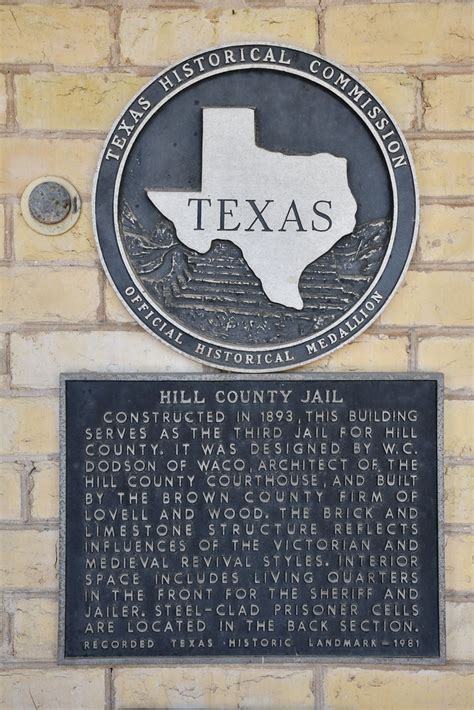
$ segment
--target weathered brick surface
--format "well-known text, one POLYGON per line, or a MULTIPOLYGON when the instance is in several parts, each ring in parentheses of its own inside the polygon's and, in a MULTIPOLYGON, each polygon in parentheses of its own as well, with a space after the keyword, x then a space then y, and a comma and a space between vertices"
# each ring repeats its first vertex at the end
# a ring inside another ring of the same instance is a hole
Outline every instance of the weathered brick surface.
POLYGON ((474 455, 474 439, 472 435, 472 431, 474 418, 474 401, 470 400, 466 401, 460 400, 450 400, 445 402, 445 446, 446 454, 457 457, 470 457, 474 455))
POLYGON ((446 571, 446 590, 463 593, 474 593, 474 562, 472 551, 474 540, 474 535, 462 534, 448 534, 446 544, 445 559, 446 571))
POLYGON ((0 25, 2 29, 2 40, 0 44, 0 62, 9 63, 34 63, 74 65, 106 65, 109 57, 110 31, 108 14, 106 10, 92 7, 74 8, 65 6, 31 5, 6 5, 0 8, 0 25))
POLYGON ((471 274, 464 272, 451 272, 447 271, 427 272, 408 271, 400 287, 379 319, 379 324, 401 325, 406 326, 410 325, 457 326, 465 327, 473 324, 472 300, 473 288, 473 280, 471 274))
POLYGON ((0 545, 0 589, 22 588, 27 589, 55 589, 57 585, 56 565, 57 557, 57 532, 52 530, 23 529, 25 530, 2 530, 0 545))
POLYGON ((103 143, 101 139, 91 137, 86 140, 79 139, 40 138, 27 136, 19 137, 15 135, 10 137, 0 137, 0 193, 20 195, 31 181, 42 176, 55 175, 68 179, 84 197, 91 194, 93 176, 103 143))
POLYGON ((14 210, 14 252, 17 261, 60 262, 71 264, 78 262, 85 263, 97 263, 98 257, 93 233, 91 209, 89 202, 81 206, 81 214, 76 224, 68 231, 53 237, 40 234, 27 225, 21 214, 20 206, 16 206, 14 210))
POLYGON ((17 121, 22 128, 37 129, 60 129, 80 131, 108 131, 126 104, 140 89, 147 82, 145 78, 122 73, 104 74, 66 74, 46 73, 44 74, 21 75, 16 78, 17 106, 17 121))
POLYGON ((471 9, 468 3, 451 3, 433 4, 413 3, 368 3, 329 7, 326 14, 325 48, 329 56, 349 64, 376 65, 405 65, 441 63, 455 64, 468 61, 473 55, 471 24, 471 9))
POLYGON ((123 372, 128 370, 142 372, 168 371, 202 371, 202 365, 176 355, 160 341, 139 330, 132 332, 103 331, 80 333, 57 331, 45 334, 13 334, 11 342, 12 362, 12 383, 17 387, 50 388, 58 387, 59 373, 86 370, 108 372, 123 372), (42 370, 42 377, 40 381, 35 375, 35 371, 39 366, 42 370))
POLYGON ((120 29, 122 55, 124 63, 151 65, 161 62, 167 62, 198 51, 206 47, 244 40, 263 40, 280 41, 315 50, 317 38, 317 16, 314 10, 294 8, 274 8, 241 8, 224 10, 186 9, 127 9, 122 13, 120 29))
POLYGON ((451 139, 434 139, 430 140, 415 140, 410 142, 416 169, 420 193, 423 196, 442 197, 440 196, 469 197, 473 190, 474 182, 472 171, 472 155, 474 144, 472 140, 464 139, 455 140, 451 139))
POLYGON ((21 499, 22 482, 23 466, 14 462, 10 463, 0 463, 0 521, 17 521, 21 520, 21 514, 22 510, 21 499))
POLYGON ((36 462, 32 466, 29 473, 29 479, 28 494, 31 516, 33 520, 56 519, 59 517, 59 481, 58 464, 51 461, 36 462))
POLYGON ((0 675, 0 706, 17 710, 26 710, 31 707, 37 710, 98 710, 104 707, 105 693, 104 670, 91 668, 79 669, 62 668, 58 669, 44 668, 34 669, 26 668, 6 671, 0 675))
POLYGON ((99 304, 99 291, 98 270, 94 268, 66 267, 19 266, 0 269, 0 322, 10 323, 44 321, 49 322, 68 322, 95 321, 99 304))
POLYGON ((58 449, 58 402, 52 398, 40 397, 15 397, 7 398, 0 398, 0 455, 55 453, 58 449))
POLYGON ((423 120, 425 128, 429 130, 451 130, 456 131, 467 130, 474 131, 474 100, 472 88, 472 78, 467 74, 450 76, 436 76, 425 80, 423 86, 423 93, 424 103, 423 120))
POLYGON ((426 205, 421 207, 420 227, 418 243, 418 254, 420 259, 425 262, 438 262, 443 263, 474 261, 474 249, 472 241, 472 225, 474 221, 474 206, 426 205))
POLYGON ((474 674, 467 672, 459 672, 431 670, 406 671, 368 670, 361 668, 340 668, 327 671, 325 687, 325 709, 330 710, 373 710, 378 707, 387 710, 416 710, 467 710, 474 688, 474 674))
POLYGON ((405 74, 393 73, 372 73, 363 73, 359 76, 383 103, 402 129, 410 129, 414 127, 416 123, 417 114, 416 109, 416 99, 418 88, 418 81, 415 77, 405 74))
POLYGON ((17 599, 15 613, 15 623, 13 633, 13 655, 16 660, 54 660, 57 656, 58 610, 57 602, 53 599, 46 597, 26 597, 17 599))
POLYGON ((468 466, 448 466, 446 471, 445 480, 445 519, 447 523, 457 524, 474 525, 474 467, 468 466))
POLYGON ((474 355, 474 340, 471 336, 459 337, 442 337, 426 338, 421 341, 418 348, 418 366, 420 370, 431 371, 439 370, 444 373, 446 387, 453 390, 462 389, 474 389, 474 381, 473 365, 474 355))
POLYGON ((367 371, 378 369, 382 371, 401 371, 407 368, 409 344, 408 338, 383 335, 371 335, 363 334, 344 347, 337 350, 328 356, 321 359, 302 368, 302 370, 326 371, 346 371, 350 372, 367 371))
POLYGON ((446 609, 447 637, 447 656, 449 660, 467 661, 470 662, 474 661, 474 602, 448 602, 446 609))
POLYGON ((126 669, 116 672, 115 683, 117 709, 136 707, 150 708, 148 707, 203 708, 221 710, 233 708, 239 708, 251 710, 255 708, 273 708, 277 702, 281 708, 291 708, 295 710, 312 709, 314 705, 314 697, 312 687, 312 675, 311 671, 269 669, 264 672, 253 668, 224 668, 203 666, 198 668, 138 669, 126 669))
POLYGON ((121 323, 131 323, 135 322, 134 319, 122 303, 108 280, 107 281, 105 291, 105 304, 106 318, 112 322, 121 323))

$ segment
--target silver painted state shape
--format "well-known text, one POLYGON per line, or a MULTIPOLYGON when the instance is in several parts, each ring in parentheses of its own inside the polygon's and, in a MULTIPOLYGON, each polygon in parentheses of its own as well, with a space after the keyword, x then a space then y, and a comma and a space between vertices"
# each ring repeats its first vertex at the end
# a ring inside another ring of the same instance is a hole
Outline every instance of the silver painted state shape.
POLYGON ((239 247, 249 267, 261 282, 263 290, 270 301, 299 310, 305 307, 297 284, 305 268, 324 254, 340 239, 353 231, 356 224, 357 205, 349 186, 347 172, 347 160, 327 153, 308 155, 287 155, 257 147, 255 139, 255 110, 250 108, 204 108, 202 113, 203 123, 202 154, 202 184, 200 192, 147 190, 148 196, 158 210, 175 225, 177 238, 187 247, 200 253, 207 253, 215 239, 228 240, 239 247), (262 209, 260 220, 249 203, 248 198, 262 209), (320 210, 327 218, 312 209, 319 202, 320 210), (225 215, 221 214, 222 198, 225 215))

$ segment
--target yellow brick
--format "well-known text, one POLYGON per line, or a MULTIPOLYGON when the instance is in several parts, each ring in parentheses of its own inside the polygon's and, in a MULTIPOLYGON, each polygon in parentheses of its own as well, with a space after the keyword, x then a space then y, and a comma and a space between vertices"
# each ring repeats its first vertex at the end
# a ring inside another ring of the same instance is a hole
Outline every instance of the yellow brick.
POLYGON ((21 465, 14 463, 0 463, 0 520, 16 521, 21 519, 21 484, 23 468, 21 465))
POLYGON ((5 257, 5 209, 3 204, 0 204, 0 259, 4 259, 5 257))
POLYGON ((315 48, 317 40, 317 17, 314 10, 290 8, 238 8, 234 10, 174 9, 167 10, 157 9, 126 9, 122 14, 120 32, 122 58, 127 63, 151 65, 183 57, 207 47, 244 40, 260 40, 281 41, 311 49, 315 48))
POLYGON ((415 125, 416 117, 416 108, 417 78, 403 74, 375 73, 363 73, 359 76, 383 103, 402 129, 406 130, 411 128, 415 125))
POLYGON ((474 339, 470 337, 439 337, 422 339, 418 347, 418 369, 423 370, 440 371, 445 374, 445 388, 452 389, 473 388, 474 382, 473 364, 474 360, 474 339))
POLYGON ((126 323, 135 322, 134 318, 129 313, 116 294, 108 279, 107 281, 105 291, 105 301, 106 315, 107 319, 113 322, 126 323))
POLYGON ((12 334, 12 366, 14 386, 37 388, 53 388, 58 386, 60 372, 72 371, 89 371, 122 372, 130 370, 145 372, 168 371, 201 371, 203 366, 187 359, 148 334, 138 329, 132 332, 108 331, 84 333, 67 331, 61 332, 26 334, 12 334))
POLYGON ((314 707, 311 671, 239 668, 181 667, 183 668, 125 669, 117 671, 115 685, 117 709, 133 707, 174 707, 199 708, 226 710, 238 707, 243 709, 268 708, 289 708, 296 710, 314 707))
POLYGON ((33 520, 59 518, 59 496, 58 465, 54 462, 41 462, 35 463, 30 475, 30 480, 29 499, 31 510, 33 520))
POLYGON ((447 523, 454 524, 463 524, 470 525, 474 524, 474 467, 464 466, 448 466, 447 469, 444 483, 445 487, 445 519, 447 523))
POLYGON ((466 661, 474 661, 474 603, 460 603, 448 602, 446 608, 447 636, 447 656, 448 660, 466 661))
POLYGON ((325 23, 325 48, 327 55, 339 61, 351 64, 382 65, 401 65, 466 62, 474 55, 470 29, 472 25, 471 10, 468 5, 445 2, 436 5, 424 3, 380 4, 369 3, 327 8, 325 23))
POLYGON ((58 669, 44 668, 35 670, 23 668, 14 670, 5 670, 0 676, 0 706, 6 709, 25 710, 32 708, 39 710, 97 710, 104 707, 105 699, 105 693, 104 670, 89 668, 83 669, 74 669, 64 668, 58 669))
POLYGON ((36 73, 29 75, 18 75, 16 80, 17 119, 21 128, 36 129, 95 130, 108 130, 130 99, 147 83, 148 79, 127 74, 76 74, 36 73))
POLYGON ((93 234, 90 204, 82 204, 81 213, 78 221, 68 232, 55 236, 43 235, 36 232, 27 225, 21 214, 20 207, 16 206, 14 214, 14 246, 16 261, 60 261, 72 263, 77 262, 97 262, 98 257, 93 234))
POLYGON ((58 405, 54 399, 43 397, 16 397, 0 399, 0 454, 30 454, 53 453, 58 450, 58 405))
POLYGON ((474 130, 474 100, 471 75, 466 74, 455 76, 438 76, 425 80, 423 85, 424 107, 424 127, 429 130, 452 130, 456 131, 467 130, 474 130))
POLYGON ((473 434, 474 422, 474 401, 448 400, 445 403, 445 447, 446 455, 455 457, 470 456, 474 456, 474 438, 473 434))
POLYGON ((472 325, 472 276, 466 272, 451 272, 447 271, 431 272, 422 272, 408 271, 400 287, 378 321, 378 324, 404 325, 467 326, 472 325))
POLYGON ((107 64, 111 39, 108 14, 105 10, 93 8, 75 8, 58 5, 51 6, 30 4, 21 6, 15 5, 0 7, 0 26, 2 30, 0 45, 0 63, 46 63, 83 66, 107 64))
POLYGON ((6 123, 7 95, 6 88, 6 76, 0 76, 0 124, 4 126, 6 123))
POLYGON ((57 653, 57 618, 58 614, 57 603, 53 599, 29 597, 18 600, 14 614, 13 655, 18 660, 32 659, 37 660, 55 660, 57 653))
POLYGON ((373 370, 386 371, 397 371, 406 369, 408 365, 408 338, 396 337, 391 337, 384 335, 362 335, 347 345, 335 351, 330 355, 310 364, 302 369, 318 371, 369 371, 373 370))
POLYGON ((461 535, 451 534, 447 536, 445 556, 446 576, 446 587, 447 591, 453 591, 463 593, 470 593, 474 592, 474 564, 473 553, 474 535, 461 535))
POLYGON ((94 138, 82 139, 51 139, 23 137, 0 138, 0 193, 20 195, 33 179, 49 175, 60 176, 70 181, 83 197, 91 192, 94 173, 103 144, 102 140, 94 138))
POLYGON ((19 266, 14 268, 5 268, 0 271, 0 321, 5 323, 16 322, 34 322, 38 321, 57 322, 67 321, 74 322, 95 320, 99 301, 99 292, 98 271, 94 268, 66 267, 19 266))
POLYGON ((474 206, 453 207, 445 205, 426 205, 421 208, 420 227, 418 242, 418 251, 420 259, 427 262, 457 262, 470 261, 474 259, 474 249, 472 237, 472 226, 474 222, 474 206))
POLYGON ((457 671, 452 672, 432 670, 406 671, 399 670, 395 671, 339 668, 331 668, 326 672, 325 695, 325 710, 373 710, 377 709, 390 710, 465 710, 469 709, 474 689, 474 674, 457 671))
POLYGON ((35 589, 40 588, 55 588, 57 581, 56 574, 57 532, 49 530, 3 530, 0 543, 0 587, 4 589, 13 588, 35 589))
POLYGON ((315 10, 295 8, 273 8, 235 9, 228 9, 216 14, 216 38, 218 43, 228 43, 248 40, 263 41, 267 40, 301 47, 306 49, 313 50, 317 47, 318 21, 315 10))
POLYGON ((445 140, 436 139, 432 140, 414 140, 411 145, 421 196, 464 196, 469 197, 472 192, 474 184, 474 179, 472 171, 472 158, 474 143, 470 140, 445 140))
POLYGON ((204 10, 183 9, 177 10, 133 9, 125 9, 121 15, 120 36, 122 58, 125 63, 154 65, 160 62, 164 62, 191 54, 215 43, 215 31, 214 26, 204 10))

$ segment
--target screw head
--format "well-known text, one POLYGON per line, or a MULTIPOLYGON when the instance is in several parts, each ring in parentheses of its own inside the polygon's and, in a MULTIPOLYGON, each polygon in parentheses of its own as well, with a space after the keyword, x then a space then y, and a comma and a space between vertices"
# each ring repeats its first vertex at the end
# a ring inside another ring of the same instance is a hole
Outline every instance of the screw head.
POLYGON ((67 180, 58 176, 43 176, 32 181, 25 190, 21 199, 21 215, 28 226, 39 234, 47 236, 54 236, 62 234, 73 228, 79 218, 81 211, 81 198, 75 187, 67 180))
POLYGON ((46 181, 36 186, 32 191, 29 197, 28 204, 32 217, 42 224, 50 225, 57 224, 65 219, 68 215, 71 209, 71 196, 64 186, 56 182, 50 181, 46 181))

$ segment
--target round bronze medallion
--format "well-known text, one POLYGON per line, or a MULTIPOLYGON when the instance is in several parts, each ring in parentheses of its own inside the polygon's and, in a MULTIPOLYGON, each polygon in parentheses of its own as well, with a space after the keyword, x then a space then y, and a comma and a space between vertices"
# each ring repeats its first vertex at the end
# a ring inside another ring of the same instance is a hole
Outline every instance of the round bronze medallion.
POLYGON ((324 356, 353 339, 379 315, 402 279, 414 247, 418 218, 417 190, 411 159, 403 136, 381 103, 358 79, 321 56, 288 47, 265 44, 237 44, 210 50, 183 60, 155 78, 131 102, 108 136, 97 172, 94 198, 96 234, 102 261, 113 286, 129 311, 146 329, 172 347, 201 362, 226 370, 268 372, 292 368, 324 356))

